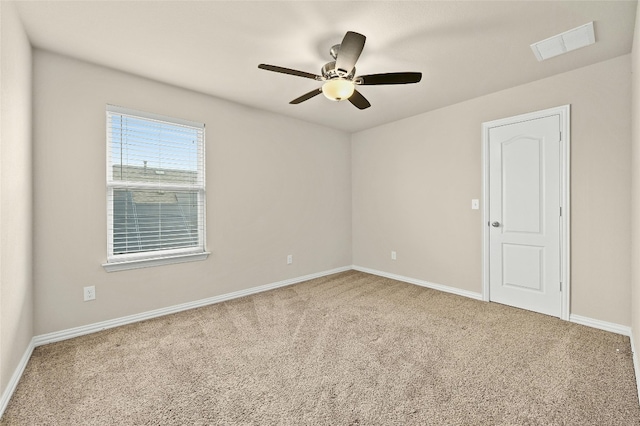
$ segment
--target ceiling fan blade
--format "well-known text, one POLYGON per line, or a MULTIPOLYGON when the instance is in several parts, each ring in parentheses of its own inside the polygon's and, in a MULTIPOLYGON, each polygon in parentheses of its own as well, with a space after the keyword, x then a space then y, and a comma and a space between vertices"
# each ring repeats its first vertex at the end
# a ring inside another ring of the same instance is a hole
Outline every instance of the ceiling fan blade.
POLYGON ((318 75, 306 72, 277 66, 264 64, 259 64, 258 68, 270 71, 276 72, 308 78, 316 80, 322 80, 323 78, 318 75))
POLYGON ((356 90, 355 90, 351 97, 350 96, 348 100, 355 106, 359 109, 362 110, 367 108, 371 106, 371 105, 368 101, 361 93, 356 90))
POLYGON ((322 93, 322 89, 318 88, 303 95, 291 101, 290 104, 298 104, 312 98, 321 93, 322 93))
POLYGON ((343 72, 345 76, 350 74, 353 70, 358 59, 364 47, 366 39, 364 35, 354 32, 348 31, 343 39, 337 54, 336 63, 336 70, 343 72))
POLYGON ((398 73, 387 73, 358 76, 355 80, 356 84, 365 85, 382 85, 403 84, 416 83, 420 81, 423 73, 417 72, 400 72, 398 73))

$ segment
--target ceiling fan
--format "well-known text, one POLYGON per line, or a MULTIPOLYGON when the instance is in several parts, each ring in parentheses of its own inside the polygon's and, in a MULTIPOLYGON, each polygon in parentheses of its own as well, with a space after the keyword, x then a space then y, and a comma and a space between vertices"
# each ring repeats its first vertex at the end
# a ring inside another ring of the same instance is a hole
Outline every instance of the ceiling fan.
POLYGON ((330 100, 337 101, 349 100, 353 105, 362 110, 372 106, 367 100, 354 86, 359 85, 387 85, 416 83, 420 81, 422 76, 421 72, 400 72, 364 75, 356 76, 355 65, 364 47, 366 36, 349 30, 345 35, 341 43, 331 47, 330 54, 334 60, 325 64, 322 68, 320 75, 272 65, 260 64, 257 68, 312 79, 324 82, 321 88, 315 89, 291 101, 290 104, 298 104, 312 98, 321 93, 330 100))

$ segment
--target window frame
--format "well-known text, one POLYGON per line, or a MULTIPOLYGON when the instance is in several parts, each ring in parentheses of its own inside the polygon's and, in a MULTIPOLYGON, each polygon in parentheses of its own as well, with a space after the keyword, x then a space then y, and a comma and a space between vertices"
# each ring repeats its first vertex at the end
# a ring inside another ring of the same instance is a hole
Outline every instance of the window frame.
POLYGON ((206 138, 205 125, 201 123, 112 105, 107 105, 105 110, 106 152, 107 240, 107 262, 102 265, 107 272, 202 260, 206 259, 210 253, 206 251, 206 182, 205 175, 206 167, 205 146, 206 138), (113 179, 112 142, 110 135, 110 114, 128 116, 134 118, 197 129, 202 134, 202 141, 198 143, 197 185, 183 184, 138 182, 125 180, 119 181, 113 179), (197 191, 197 207, 202 210, 202 217, 197 218, 203 222, 197 226, 198 242, 196 246, 118 254, 114 254, 114 193, 116 189, 129 190, 197 191))

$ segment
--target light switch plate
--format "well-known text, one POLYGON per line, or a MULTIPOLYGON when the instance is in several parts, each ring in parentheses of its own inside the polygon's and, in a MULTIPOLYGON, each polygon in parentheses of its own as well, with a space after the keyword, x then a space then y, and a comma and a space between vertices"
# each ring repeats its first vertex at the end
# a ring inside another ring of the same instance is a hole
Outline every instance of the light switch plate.
POLYGON ((479 199, 472 199, 471 208, 475 210, 479 209, 479 199))

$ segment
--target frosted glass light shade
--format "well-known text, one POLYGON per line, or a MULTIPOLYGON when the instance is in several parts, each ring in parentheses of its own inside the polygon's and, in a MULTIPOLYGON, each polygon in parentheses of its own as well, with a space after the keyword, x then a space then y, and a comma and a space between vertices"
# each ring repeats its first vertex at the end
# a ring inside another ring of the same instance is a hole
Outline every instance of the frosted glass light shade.
POLYGON ((331 100, 336 101, 340 101, 348 99, 353 93, 355 89, 353 82, 342 78, 338 78, 336 79, 328 80, 323 84, 322 89, 324 96, 331 100))

